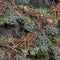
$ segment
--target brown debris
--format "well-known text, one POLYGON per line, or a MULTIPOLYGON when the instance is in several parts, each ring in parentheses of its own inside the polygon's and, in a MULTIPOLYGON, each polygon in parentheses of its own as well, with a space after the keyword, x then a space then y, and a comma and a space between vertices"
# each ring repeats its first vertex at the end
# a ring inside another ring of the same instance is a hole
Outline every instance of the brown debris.
POLYGON ((0 46, 3 46, 7 48, 12 50, 12 51, 17 53, 25 57, 26 55, 17 50, 18 48, 23 47, 25 50, 29 50, 30 49, 29 44, 30 46, 30 41, 36 38, 37 37, 36 32, 32 31, 29 31, 31 32, 26 35, 27 36, 22 36, 20 40, 20 41, 15 44, 14 43, 12 47, 11 45, 5 43, 5 42, 0 41, 0 46))
POLYGON ((27 14, 30 16, 36 17, 39 21, 40 20, 45 23, 49 23, 51 25, 55 27, 55 24, 52 24, 55 22, 51 23, 48 21, 47 22, 48 19, 42 14, 38 11, 37 10, 33 11, 28 10, 26 6, 22 5, 17 5, 16 8, 13 9, 13 11, 19 15, 17 12, 17 11, 21 13, 21 11, 24 15, 27 14))
POLYGON ((57 19, 59 19, 60 15, 60 3, 58 3, 55 7, 54 4, 51 8, 51 13, 56 16, 54 17, 57 19))
POLYGON ((5 2, 1 1, 0 4, 0 14, 4 12, 7 6, 7 3, 4 1, 5 2))

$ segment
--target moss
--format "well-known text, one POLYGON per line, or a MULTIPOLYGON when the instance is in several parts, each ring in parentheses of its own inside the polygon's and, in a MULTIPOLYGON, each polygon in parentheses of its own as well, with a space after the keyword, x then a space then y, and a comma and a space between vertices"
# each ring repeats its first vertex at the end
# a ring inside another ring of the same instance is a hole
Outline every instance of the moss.
POLYGON ((60 28, 60 20, 58 20, 58 28, 60 28))
POLYGON ((35 58, 39 58, 45 55, 47 53, 45 52, 44 52, 40 50, 39 50, 37 54, 36 53, 35 58))
POLYGON ((48 37, 50 41, 50 45, 53 45, 55 43, 55 39, 53 37, 49 36, 48 37))
POLYGON ((2 15, 0 15, 0 21, 4 19, 4 16, 2 15))
POLYGON ((51 39, 50 40, 52 46, 55 42, 55 40, 51 39))

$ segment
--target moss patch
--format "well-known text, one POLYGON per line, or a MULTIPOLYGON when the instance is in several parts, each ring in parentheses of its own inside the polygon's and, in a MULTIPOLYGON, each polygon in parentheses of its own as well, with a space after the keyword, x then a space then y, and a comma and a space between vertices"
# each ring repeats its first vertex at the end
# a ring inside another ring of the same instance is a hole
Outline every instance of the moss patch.
POLYGON ((4 16, 2 15, 0 15, 0 21, 4 19, 4 16))
POLYGON ((36 53, 35 58, 39 58, 45 55, 47 53, 45 52, 44 52, 40 50, 39 50, 37 54, 36 53))
POLYGON ((60 20, 58 20, 58 28, 60 28, 60 20))

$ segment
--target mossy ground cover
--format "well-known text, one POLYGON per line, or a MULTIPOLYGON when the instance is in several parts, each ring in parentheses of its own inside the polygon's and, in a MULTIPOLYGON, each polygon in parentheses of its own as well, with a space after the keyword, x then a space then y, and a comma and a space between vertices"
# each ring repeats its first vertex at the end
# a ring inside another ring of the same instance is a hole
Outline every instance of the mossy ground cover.
POLYGON ((2 15, 0 15, 0 21, 4 19, 4 16, 2 15))

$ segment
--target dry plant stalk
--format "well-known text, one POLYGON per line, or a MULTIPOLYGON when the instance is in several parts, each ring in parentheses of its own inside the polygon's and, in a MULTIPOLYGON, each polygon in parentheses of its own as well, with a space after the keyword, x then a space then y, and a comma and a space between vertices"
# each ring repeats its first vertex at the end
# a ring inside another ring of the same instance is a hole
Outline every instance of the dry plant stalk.
POLYGON ((4 12, 7 7, 7 3, 4 1, 5 2, 1 1, 0 4, 0 14, 4 12))
MULTIPOLYGON (((17 48, 21 46, 25 43, 28 42, 29 43, 30 40, 35 39, 37 35, 36 36, 36 32, 32 31, 29 31, 31 32, 26 35, 27 36, 22 36, 20 40, 17 44, 12 47, 17 48)), ((30 44, 28 44, 28 45, 29 45, 30 44)))
POLYGON ((54 6, 54 4, 51 8, 51 12, 55 17, 55 19, 59 20, 60 14, 60 3, 58 3, 57 6, 54 6))
POLYGON ((29 50, 30 49, 29 44, 30 46, 30 41, 36 38, 37 37, 36 32, 32 31, 29 31, 31 32, 26 35, 27 36, 22 36, 20 40, 17 44, 13 44, 13 46, 10 45, 5 43, 5 42, 0 41, 0 45, 12 50, 12 51, 17 53, 25 57, 26 57, 26 54, 24 54, 17 50, 17 49, 21 47, 25 49, 25 50, 29 50))

